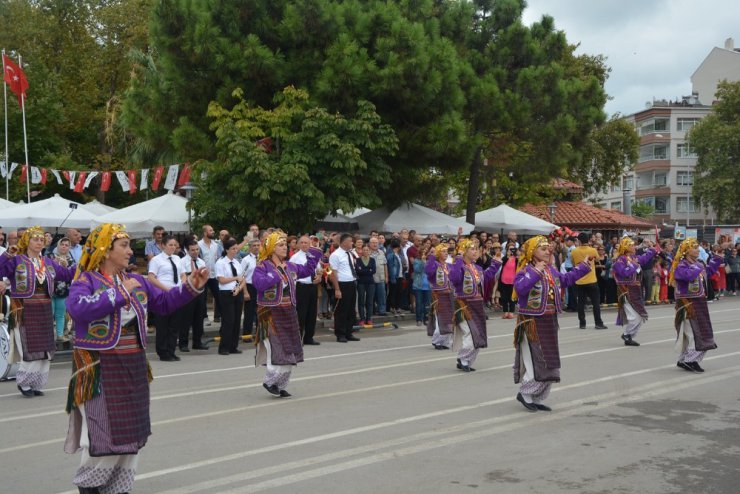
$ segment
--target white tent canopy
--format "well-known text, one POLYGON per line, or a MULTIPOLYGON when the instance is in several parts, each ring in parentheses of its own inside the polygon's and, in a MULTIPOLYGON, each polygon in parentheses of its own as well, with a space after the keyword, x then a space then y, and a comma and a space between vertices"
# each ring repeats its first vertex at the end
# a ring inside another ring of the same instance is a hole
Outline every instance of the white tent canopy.
POLYGON ((479 212, 475 216, 475 227, 482 230, 497 231, 501 229, 506 230, 512 230, 522 234, 550 234, 558 226, 513 208, 505 204, 499 206, 479 212))
POLYGON ((0 210, 5 209, 11 207, 15 207, 19 205, 20 204, 0 198, 0 210))
POLYGON ((29 203, 6 208, 0 210, 0 226, 14 228, 36 226, 44 228, 57 228, 61 226, 67 228, 89 229, 92 221, 95 216, 83 208, 81 204, 61 197, 56 194, 50 198, 29 203), (76 209, 71 209, 70 204, 77 205, 76 209))
POLYGON ((169 192, 162 196, 117 210, 95 218, 93 222, 94 226, 104 223, 120 223, 125 225, 130 235, 150 235, 155 226, 162 226, 166 231, 177 232, 189 232, 188 222, 187 199, 169 192))
POLYGON ((118 210, 116 208, 103 204, 96 200, 94 200, 83 205, 81 207, 96 216, 100 216, 118 210))
POLYGON ((404 228, 416 230, 419 234, 456 234, 461 226, 466 234, 473 230, 474 226, 466 222, 417 204, 411 203, 406 203, 392 211, 385 208, 380 208, 359 216, 354 219, 359 225, 361 232, 367 233, 373 230, 388 232, 397 232, 404 228))
POLYGON ((338 213, 336 214, 345 216, 351 219, 359 216, 366 213, 370 212, 371 210, 367 208, 361 207, 353 211, 346 213, 341 210, 341 209, 336 212, 338 213))

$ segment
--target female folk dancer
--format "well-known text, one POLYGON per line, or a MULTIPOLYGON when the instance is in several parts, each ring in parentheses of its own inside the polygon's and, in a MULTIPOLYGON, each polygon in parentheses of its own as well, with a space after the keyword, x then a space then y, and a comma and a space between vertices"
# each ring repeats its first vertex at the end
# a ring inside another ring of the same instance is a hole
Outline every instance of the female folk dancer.
POLYGON ((431 337, 434 348, 438 350, 446 350, 452 346, 452 337, 454 330, 454 317, 455 297, 453 288, 449 278, 449 269, 446 261, 448 254, 448 247, 447 243, 441 243, 434 250, 432 254, 428 256, 425 269, 432 291, 431 313, 427 325, 427 333, 431 337))
POLYGON ((147 307, 156 314, 172 313, 200 294, 208 279, 208 269, 193 270, 185 283, 164 292, 140 275, 126 273, 132 251, 129 238, 122 225, 104 224, 99 226, 88 236, 67 301, 67 310, 74 323, 73 373, 70 381, 66 411, 70 414, 69 430, 64 448, 67 454, 82 450, 81 463, 73 480, 81 493, 102 494, 129 492, 133 486, 139 451, 146 443, 151 432, 149 409, 149 383, 152 378, 145 352, 147 329, 147 307))
MULTIPOLYGON (((36 225, 23 232, 16 246, 12 246, 0 256, 0 278, 10 279, 11 316, 15 323, 11 334, 21 362, 16 375, 17 387, 24 397, 43 396, 43 389, 47 383, 51 360, 56 350, 55 342, 54 323, 52 312, 52 298, 56 281, 68 282, 73 279, 75 268, 41 256, 41 252, 45 245, 44 231, 36 225)), ((5 292, 5 285, 0 281, 1 291, 5 292)))
POLYGON ((590 271, 590 257, 566 273, 561 273, 550 264, 550 248, 547 238, 543 236, 535 236, 523 244, 514 285, 515 296, 518 300, 518 319, 514 334, 514 345, 516 349, 514 367, 514 383, 521 383, 516 399, 529 411, 551 411, 551 408, 542 403, 549 394, 552 383, 560 381, 560 361, 558 341, 558 332, 559 328, 557 316, 562 310, 561 289, 571 286, 590 271))
POLYGON ((449 268, 449 278, 455 289, 455 314, 456 322, 453 338, 453 351, 458 352, 457 368, 465 372, 470 372, 476 370, 471 367, 481 348, 487 348, 487 337, 485 308, 482 295, 483 291, 483 283, 487 280, 494 278, 501 266, 501 260, 496 258, 491 259, 491 265, 484 272, 480 266, 475 264, 479 251, 477 246, 471 239, 463 239, 458 244, 459 257, 449 268))
POLYGON ((618 326, 626 326, 621 337, 626 346, 640 346, 634 339, 643 322, 647 321, 648 317, 643 300, 639 275, 644 266, 646 266, 659 251, 659 248, 651 248, 641 256, 635 257, 635 242, 630 237, 624 237, 620 243, 618 249, 619 256, 613 265, 614 276, 617 286, 617 292, 618 314, 616 322, 618 326))
POLYGON ((703 263, 699 261, 699 247, 696 238, 687 238, 680 246, 671 267, 669 283, 675 283, 676 308, 675 325, 677 333, 676 349, 679 354, 677 366, 688 371, 697 372, 705 372, 699 364, 708 350, 716 349, 717 346, 713 338, 713 330, 708 310, 704 283, 716 272, 724 261, 722 257, 714 255, 705 267, 703 263))
POLYGON ((285 261, 288 251, 286 234, 278 230, 268 236, 260 252, 252 283, 257 293, 257 329, 255 341, 257 349, 254 365, 266 365, 267 368, 263 382, 265 389, 272 394, 281 397, 292 396, 286 390, 290 377, 292 367, 303 361, 302 337, 296 310, 296 279, 314 276, 316 267, 322 256, 321 250, 317 248, 318 240, 312 238, 312 245, 306 254, 307 262, 303 265, 285 261))

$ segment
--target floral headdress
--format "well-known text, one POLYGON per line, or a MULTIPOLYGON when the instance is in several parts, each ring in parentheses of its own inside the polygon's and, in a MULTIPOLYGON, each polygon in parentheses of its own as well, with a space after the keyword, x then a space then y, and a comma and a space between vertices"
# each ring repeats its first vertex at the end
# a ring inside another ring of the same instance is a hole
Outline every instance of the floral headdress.
POLYGON ((31 238, 44 238, 45 234, 44 230, 39 226, 32 226, 25 230, 20 237, 17 245, 18 249, 18 253, 23 254, 27 253, 28 246, 31 238))
POLYGON ((618 247, 618 255, 622 255, 626 254, 629 248, 635 245, 635 243, 633 239, 629 237, 624 237, 621 241, 618 247))
POLYGON ((81 257, 75 275, 76 280, 83 271, 92 271, 98 269, 105 257, 112 247, 115 240, 122 238, 129 238, 128 234, 125 230, 125 226, 120 224, 107 223, 98 226, 89 234, 83 248, 81 257))
POLYGON ((457 253, 461 255, 464 255, 467 250, 475 246, 475 244, 473 240, 469 238, 465 238, 465 239, 460 240, 457 245, 457 253))
POLYGON ((692 238, 686 238, 680 245, 673 261, 670 272, 669 277, 669 284, 672 284, 674 281, 674 273, 680 261, 684 259, 689 250, 696 248, 699 246, 698 242, 696 238, 690 237, 692 238))
POLYGON ((262 245, 259 253, 258 260, 260 262, 271 258, 275 250, 275 247, 282 241, 287 241, 287 234, 281 230, 276 230, 269 234, 266 238, 263 245, 262 245))
POLYGON ((522 255, 519 260, 516 271, 518 272, 522 269, 529 263, 532 261, 534 253, 541 245, 549 246, 549 242, 546 236, 538 235, 527 240, 522 246, 522 255))

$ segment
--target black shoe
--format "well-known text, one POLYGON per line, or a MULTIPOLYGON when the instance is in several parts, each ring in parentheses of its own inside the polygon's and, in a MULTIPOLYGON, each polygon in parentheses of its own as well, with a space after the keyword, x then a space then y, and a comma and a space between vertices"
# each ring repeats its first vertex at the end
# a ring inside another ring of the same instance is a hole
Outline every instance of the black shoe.
POLYGON ((595 327, 596 330, 600 330, 607 329, 609 328, 603 324, 597 324, 595 327))
POLYGON ((456 367, 461 370, 463 369, 463 367, 460 359, 458 357, 456 367))
POLYGON ((532 412, 536 412, 538 409, 536 405, 532 403, 527 403, 524 399, 520 392, 516 396, 517 401, 519 401, 528 411, 532 412))
POLYGON ((98 487, 78 487, 79 491, 80 494, 100 494, 100 491, 98 487))
POLYGON ((201 344, 201 345, 191 347, 194 349, 192 350, 208 350, 210 346, 201 344))
POLYGON ((23 390, 20 385, 17 385, 18 390, 21 392, 24 397, 33 397, 35 396, 34 391, 30 389, 28 390, 23 390))
POLYGON ((180 352, 185 353, 191 352, 190 351, 188 347, 181 347, 179 348, 180 352))
POLYGON ((44 392, 43 392, 39 390, 32 390, 35 397, 36 396, 44 396, 44 392))
POLYGON ((160 361, 169 362, 171 362, 179 360, 179 358, 176 359, 174 356, 161 356, 159 357, 160 361))
POLYGON ((180 361, 181 359, 180 357, 174 354, 170 357, 175 361, 180 361))
POLYGON ((537 410, 550 412, 552 409, 550 407, 543 404, 534 404, 537 409, 537 410))
POLYGON ((704 369, 700 366, 698 362, 687 362, 686 365, 687 365, 695 372, 703 373, 704 369))
POLYGON ((337 342, 343 343, 347 343, 348 341, 348 339, 344 337, 338 337, 337 340, 337 342))
POLYGON ((221 322, 221 318, 219 317, 214 317, 214 318, 213 322, 215 323, 219 323, 221 322))
POLYGON ((579 329, 586 329, 586 326, 584 325, 579 325, 579 329))
POLYGON ((288 392, 285 390, 280 390, 279 392, 279 396, 282 398, 291 397, 292 395, 288 392))
POLYGON ((231 353, 228 351, 223 351, 219 350, 218 353, 220 355, 228 355, 231 353))
POLYGON ((304 340, 304 345, 320 345, 320 342, 317 341, 312 339, 313 340, 305 341, 304 340))
POLYGON ((622 334, 621 338, 623 339, 625 346, 640 346, 639 342, 634 341, 631 336, 622 334))
POLYGON ((270 385, 268 386, 267 384, 263 383, 263 387, 270 393, 277 396, 280 396, 280 392, 276 385, 270 385))
POLYGON ((360 339, 352 335, 351 335, 346 338, 347 341, 360 341, 360 339))
POLYGON ((238 349, 234 349, 227 352, 230 354, 242 354, 243 352, 243 351, 238 349))
POLYGON ((678 363, 677 361, 677 367, 678 367, 690 372, 694 372, 694 371, 691 366, 684 362, 679 361, 678 363))

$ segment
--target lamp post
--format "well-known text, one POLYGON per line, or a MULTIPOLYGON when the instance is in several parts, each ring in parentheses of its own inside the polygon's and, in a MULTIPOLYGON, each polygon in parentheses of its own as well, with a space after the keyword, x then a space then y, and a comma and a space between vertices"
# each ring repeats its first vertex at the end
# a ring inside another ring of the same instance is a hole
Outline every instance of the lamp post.
POLYGON ((551 223, 555 224, 555 215, 557 208, 558 207, 554 201, 547 206, 550 216, 551 223))
POLYGON ((192 233, 191 218, 191 201, 193 194, 193 192, 197 187, 189 181, 179 188, 184 191, 185 191, 185 195, 187 200, 188 220, 188 228, 192 233))

